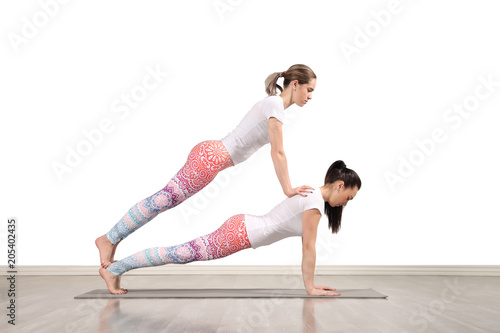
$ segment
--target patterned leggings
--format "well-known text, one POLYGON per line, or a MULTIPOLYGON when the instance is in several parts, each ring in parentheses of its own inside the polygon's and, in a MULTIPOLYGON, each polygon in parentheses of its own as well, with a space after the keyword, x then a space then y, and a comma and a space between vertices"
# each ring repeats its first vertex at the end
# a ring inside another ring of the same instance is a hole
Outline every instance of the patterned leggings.
POLYGON ((144 250, 114 263, 107 268, 108 271, 118 276, 130 270, 142 267, 157 266, 172 263, 179 264, 183 264, 195 261, 201 261, 212 260, 222 258, 235 253, 241 250, 251 247, 246 230, 244 215, 240 214, 230 218, 216 231, 183 244, 169 247, 156 247, 144 250))
POLYGON ((107 238, 114 244, 123 239, 154 218, 160 213, 176 206, 198 192, 211 182, 219 172, 229 167, 234 165, 226 149, 221 141, 204 141, 195 146, 191 151, 185 164, 169 182, 164 188, 151 196, 135 204, 107 234, 107 238))

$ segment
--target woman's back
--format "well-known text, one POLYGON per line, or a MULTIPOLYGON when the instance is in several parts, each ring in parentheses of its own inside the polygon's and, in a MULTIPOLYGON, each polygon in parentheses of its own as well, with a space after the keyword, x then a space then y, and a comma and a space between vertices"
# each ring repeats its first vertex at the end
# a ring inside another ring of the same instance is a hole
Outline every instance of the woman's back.
POLYGON ((296 236, 302 236, 302 215, 304 211, 311 209, 318 209, 322 215, 324 207, 324 201, 319 188, 314 188, 311 193, 305 197, 298 195, 286 199, 273 208, 270 212, 262 216, 256 216, 245 213, 245 221, 247 229, 248 237, 253 248, 268 245, 287 237, 296 236))
POLYGON ((270 142, 268 132, 268 119, 274 117, 283 123, 284 119, 284 110, 283 101, 280 96, 268 96, 255 104, 236 127, 236 128, 221 140, 229 153, 234 164, 235 165, 244 161, 262 146, 270 142))

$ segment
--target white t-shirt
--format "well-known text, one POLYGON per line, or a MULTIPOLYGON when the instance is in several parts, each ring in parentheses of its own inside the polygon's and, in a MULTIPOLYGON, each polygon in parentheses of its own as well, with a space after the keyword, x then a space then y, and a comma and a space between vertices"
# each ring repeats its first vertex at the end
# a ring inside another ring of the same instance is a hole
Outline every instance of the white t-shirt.
POLYGON ((270 142, 268 131, 268 119, 273 117, 284 123, 284 105, 281 96, 268 96, 255 104, 245 116, 235 129, 222 139, 222 143, 226 148, 234 164, 235 165, 244 161, 252 155, 256 151, 264 145, 270 142))
POLYGON ((271 244, 285 238, 293 236, 303 236, 302 221, 302 216, 304 211, 311 209, 318 209, 323 216, 324 202, 319 188, 313 188, 313 193, 309 193, 306 198, 298 195, 286 199, 276 206, 267 214, 263 216, 256 216, 245 214, 245 221, 248 237, 253 249, 263 246, 271 244))

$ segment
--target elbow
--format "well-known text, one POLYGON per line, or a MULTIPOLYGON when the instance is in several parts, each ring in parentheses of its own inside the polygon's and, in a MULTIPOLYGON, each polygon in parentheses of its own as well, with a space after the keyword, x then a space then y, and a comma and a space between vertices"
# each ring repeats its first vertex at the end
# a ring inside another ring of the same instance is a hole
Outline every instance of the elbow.
POLYGON ((285 153, 283 149, 273 149, 272 147, 271 151, 271 155, 273 159, 278 158, 283 158, 285 157, 285 153))
POLYGON ((313 255, 315 255, 316 249, 315 250, 315 245, 314 243, 312 244, 304 244, 303 247, 303 253, 313 255))

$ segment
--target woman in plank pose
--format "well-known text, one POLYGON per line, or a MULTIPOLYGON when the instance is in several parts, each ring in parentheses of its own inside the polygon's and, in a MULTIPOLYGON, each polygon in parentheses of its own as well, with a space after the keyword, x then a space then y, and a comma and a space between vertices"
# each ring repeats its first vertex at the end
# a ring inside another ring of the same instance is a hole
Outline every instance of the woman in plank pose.
POLYGON ((318 225, 323 212, 327 215, 329 227, 333 233, 337 233, 340 228, 343 208, 354 198, 361 187, 361 181, 356 172, 346 167, 344 161, 336 161, 331 165, 326 174, 324 185, 318 188, 314 188, 305 196, 295 196, 286 199, 271 210, 268 214, 261 216, 256 216, 245 214, 234 215, 224 222, 220 228, 209 234, 179 245, 167 247, 156 247, 143 250, 112 264, 106 268, 100 268, 99 273, 104 280, 110 292, 114 294, 124 294, 128 290, 120 288, 120 279, 122 274, 132 269, 169 264, 170 263, 183 264, 195 261, 202 261, 219 259, 251 247, 255 248, 271 244, 287 237, 296 236, 302 236, 302 273, 305 289, 309 295, 335 296, 340 294, 330 291, 336 289, 314 285, 314 275, 316 256, 315 245, 318 225))
POLYGON ((316 74, 306 65, 293 65, 287 71, 272 73, 266 80, 266 91, 268 96, 255 104, 233 131, 221 140, 204 141, 196 145, 191 151, 185 164, 167 184, 164 188, 147 198, 132 206, 126 214, 105 234, 96 239, 95 243, 99 250, 101 266, 105 268, 114 262, 114 255, 119 242, 161 213, 176 206, 198 192, 211 182, 220 171, 244 161, 265 144, 271 143, 271 155, 276 173, 284 193, 288 198, 298 194, 303 196, 310 191, 310 187, 305 185, 293 188, 290 182, 286 157, 283 148, 282 127, 285 109, 294 104, 303 107, 311 98, 316 85, 316 74), (277 84, 278 79, 284 77, 283 88, 277 84), (278 89, 282 92, 280 96, 276 95, 278 89))

